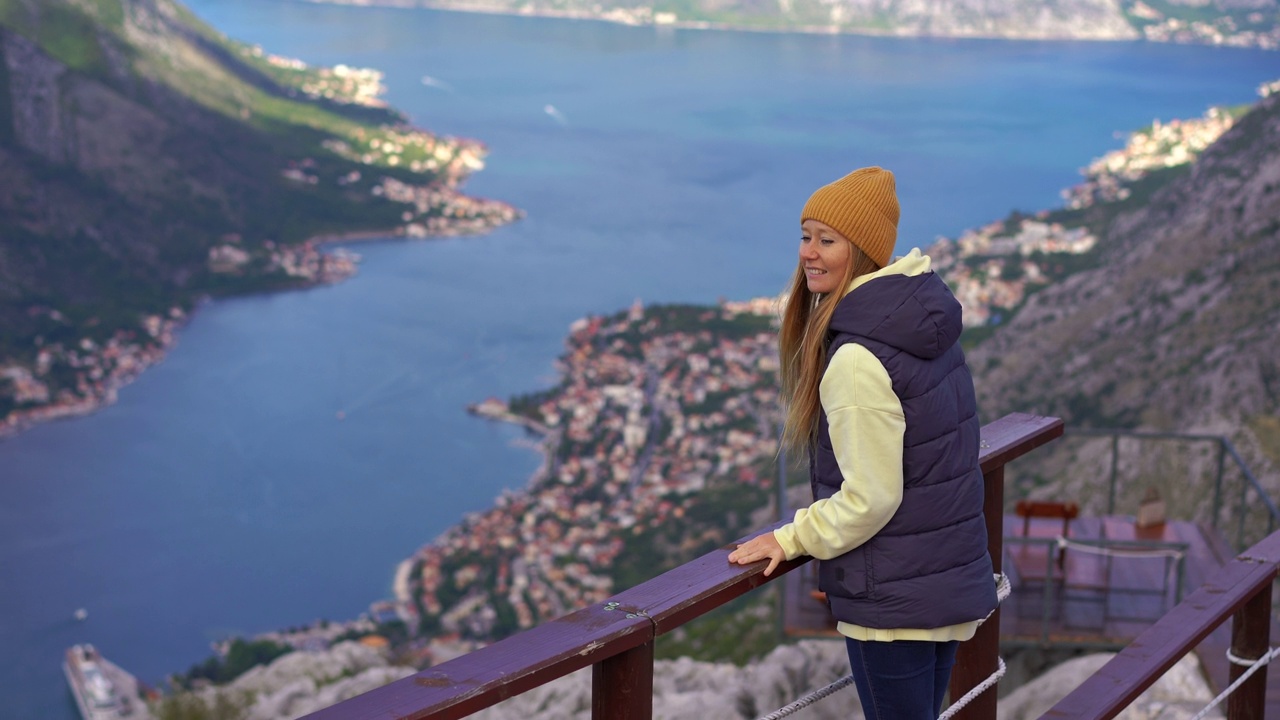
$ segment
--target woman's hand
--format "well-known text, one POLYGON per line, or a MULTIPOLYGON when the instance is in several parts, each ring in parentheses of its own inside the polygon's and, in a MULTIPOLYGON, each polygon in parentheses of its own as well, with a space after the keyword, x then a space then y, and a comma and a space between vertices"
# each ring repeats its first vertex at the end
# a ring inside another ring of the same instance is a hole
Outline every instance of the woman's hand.
POLYGON ((762 560, 768 559, 769 563, 764 572, 765 576, 769 576, 781 561, 786 559, 784 551, 772 532, 767 532, 739 545, 728 557, 729 563, 748 564, 762 560))

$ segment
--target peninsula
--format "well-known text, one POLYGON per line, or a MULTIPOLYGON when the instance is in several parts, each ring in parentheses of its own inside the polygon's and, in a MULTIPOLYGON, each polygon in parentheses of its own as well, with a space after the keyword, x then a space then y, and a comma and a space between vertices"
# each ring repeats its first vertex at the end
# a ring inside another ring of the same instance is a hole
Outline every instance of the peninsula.
POLYGON ((162 357, 191 311, 206 298, 332 283, 356 272, 357 255, 325 250, 326 240, 478 234, 522 215, 506 203, 466 196, 460 188, 471 173, 483 168, 487 148, 476 140, 439 136, 415 127, 382 100, 382 74, 375 69, 313 66, 231 40, 203 23, 175 0, 116 0, 94 3, 51 0, 40 3, 0 3, 0 289, 0 438, 36 422, 89 412, 115 399, 117 390, 162 357))

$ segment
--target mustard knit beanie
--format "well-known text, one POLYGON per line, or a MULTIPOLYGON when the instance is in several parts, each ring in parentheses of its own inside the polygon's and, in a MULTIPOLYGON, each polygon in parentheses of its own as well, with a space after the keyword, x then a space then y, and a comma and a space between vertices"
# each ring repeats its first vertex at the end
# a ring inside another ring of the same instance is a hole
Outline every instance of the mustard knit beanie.
POLYGON ((896 241, 899 207, 895 190, 895 181, 892 172, 878 167, 867 167, 855 171, 815 191, 802 209, 801 222, 813 219, 830 226, 860 249, 881 268, 889 264, 896 241))

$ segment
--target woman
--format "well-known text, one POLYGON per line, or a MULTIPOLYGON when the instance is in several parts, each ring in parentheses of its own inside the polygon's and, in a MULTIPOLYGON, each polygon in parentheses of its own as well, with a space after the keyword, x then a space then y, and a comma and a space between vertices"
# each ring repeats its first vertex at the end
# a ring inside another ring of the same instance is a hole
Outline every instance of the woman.
POLYGON ((819 583, 846 643, 855 681, 866 717, 873 720, 934 720, 941 709, 959 641, 968 640, 997 603, 983 515, 983 482, 978 463, 979 427, 972 381, 958 342, 962 327, 960 305, 918 249, 891 263, 899 214, 893 173, 874 167, 861 169, 815 191, 802 209, 799 257, 780 331, 786 446, 808 451, 813 504, 796 512, 793 521, 738 546, 728 560, 743 564, 767 560, 766 576, 783 560, 808 555, 819 559, 819 583))

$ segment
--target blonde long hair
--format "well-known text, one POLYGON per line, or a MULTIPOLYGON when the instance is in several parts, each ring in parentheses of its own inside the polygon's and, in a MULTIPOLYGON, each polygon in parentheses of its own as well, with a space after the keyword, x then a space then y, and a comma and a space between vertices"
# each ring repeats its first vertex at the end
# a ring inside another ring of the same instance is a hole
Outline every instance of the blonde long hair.
POLYGON ((813 293, 809 291, 802 261, 798 263, 791 282, 779 333, 779 343, 781 370, 781 392, 785 415, 782 445, 793 451, 808 450, 815 440, 821 406, 819 386, 827 364, 827 332, 836 307, 855 278, 881 268, 854 244, 850 242, 851 256, 837 285, 838 291, 830 293, 813 293))

